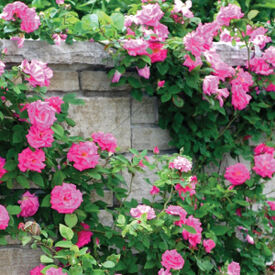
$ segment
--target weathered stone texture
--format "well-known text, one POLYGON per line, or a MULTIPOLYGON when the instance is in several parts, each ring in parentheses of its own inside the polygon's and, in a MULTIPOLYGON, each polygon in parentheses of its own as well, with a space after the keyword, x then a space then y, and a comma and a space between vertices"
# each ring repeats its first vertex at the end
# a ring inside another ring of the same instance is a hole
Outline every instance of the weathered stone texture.
POLYGON ((105 190, 104 192, 104 196, 103 197, 97 194, 95 190, 91 192, 91 202, 102 201, 106 203, 108 207, 112 207, 113 205, 113 192, 109 190, 105 190))
POLYGON ((20 246, 21 247, 14 246, 16 247, 1 247, 0 250, 0 274, 3 275, 29 275, 30 270, 36 266, 40 264, 40 256, 43 253, 39 250, 35 250, 30 248, 24 248, 20 246))
POLYGON ((53 77, 50 82, 50 86, 48 87, 48 91, 58 91, 69 92, 78 91, 79 89, 79 83, 78 74, 77 72, 63 71, 55 71, 53 77))
POLYGON ((104 97, 91 97, 89 98, 84 98, 86 105, 75 105, 70 107, 70 112, 71 116, 75 121, 77 126, 70 128, 72 135, 78 135, 83 136, 86 138, 90 137, 93 132, 97 131, 110 132, 117 138, 118 144, 122 151, 127 151, 131 147, 131 143, 130 139, 131 135, 130 122, 130 97, 116 97, 112 98, 104 97))

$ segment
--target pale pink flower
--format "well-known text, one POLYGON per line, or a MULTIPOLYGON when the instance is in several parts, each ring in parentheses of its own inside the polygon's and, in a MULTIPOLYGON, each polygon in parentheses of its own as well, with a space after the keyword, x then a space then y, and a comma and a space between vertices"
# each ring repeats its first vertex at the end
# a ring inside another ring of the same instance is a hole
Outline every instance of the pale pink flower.
POLYGON ((141 217, 142 215, 146 213, 147 215, 147 220, 150 220, 156 218, 155 212, 154 209, 149 206, 145 205, 139 205, 135 208, 131 208, 130 213, 132 217, 137 218, 141 217))
POLYGON ((34 8, 29 8, 25 10, 24 10, 21 16, 21 30, 25 31, 26 33, 30 33, 38 29, 41 23, 40 24, 40 19, 38 15, 36 13, 34 8))
POLYGON ((246 238, 247 242, 253 245, 255 243, 253 237, 249 236, 251 235, 246 235, 246 238))
POLYGON ((242 110, 246 108, 252 98, 251 96, 247 94, 247 93, 243 88, 241 85, 233 85, 231 89, 232 95, 232 105, 233 105, 235 109, 242 110))
POLYGON ((139 39, 134 39, 126 40, 123 45, 123 48, 127 50, 129 55, 134 56, 141 55, 145 55, 147 54, 146 50, 148 47, 149 46, 148 41, 143 40, 145 39, 137 38, 139 39))
POLYGON ((249 72, 245 72, 241 67, 238 71, 237 77, 231 81, 232 86, 233 85, 236 85, 241 86, 244 91, 249 91, 249 87, 253 85, 254 83, 253 79, 250 73, 249 72))
POLYGON ((205 249, 206 252, 209 253, 210 253, 212 249, 216 246, 215 242, 211 239, 207 239, 209 240, 203 240, 203 245, 205 249))
POLYGON ((53 74, 53 72, 48 66, 47 68, 47 64, 37 60, 33 59, 30 64, 26 59, 21 63, 21 64, 23 72, 30 76, 26 79, 33 87, 39 86, 44 87, 42 86, 46 86, 48 87, 50 85, 50 81, 48 81, 52 78, 53 74))
POLYGON ((135 16, 137 15, 126 15, 124 18, 124 26, 127 28, 131 27, 132 24, 139 25, 137 24, 141 24, 140 23, 137 17, 135 16))
POLYGON ((187 212, 180 206, 169 205, 167 209, 165 211, 167 214, 175 216, 179 216, 181 218, 177 221, 175 221, 175 225, 180 226, 185 223, 186 215, 187 217, 187 212))
POLYGON ((116 70, 113 77, 112 82, 112 83, 116 83, 119 82, 120 79, 122 75, 119 71, 116 70))
POLYGON ((146 65, 145 67, 140 69, 137 67, 136 68, 138 72, 139 76, 144 77, 142 78, 149 79, 150 77, 150 67, 146 65))
POLYGON ((176 13, 180 13, 184 16, 188 18, 190 18, 194 17, 193 13, 190 10, 190 9, 192 6, 192 2, 191 0, 187 0, 184 4, 181 0, 174 0, 174 6, 172 12, 176 13))
POLYGON ((93 235, 93 234, 90 230, 90 226, 88 224, 82 223, 81 222, 81 226, 82 226, 84 230, 82 230, 77 233, 78 237, 78 241, 77 241, 76 245, 80 248, 91 242, 91 238, 93 235))
POLYGON ((258 155, 254 157, 255 166, 253 168, 256 174, 260 175, 262 177, 267 177, 272 178, 273 173, 275 173, 275 159, 274 159, 272 154, 267 153, 263 153, 265 154, 258 155))
POLYGON ((234 39, 233 38, 230 34, 230 32, 226 29, 225 29, 221 32, 220 37, 220 41, 226 42, 230 42, 234 39))
POLYGON ((151 63, 160 62, 164 61, 167 57, 167 49, 165 49, 163 44, 158 42, 149 42, 149 47, 152 51, 152 54, 146 53, 146 55, 150 57, 151 61, 151 63))
POLYGON ((55 109, 51 106, 49 102, 44 102, 40 100, 28 104, 27 108, 28 114, 31 124, 36 127, 40 130, 44 130, 48 129, 52 126, 56 119, 55 114, 56 113, 55 109))
POLYGON ((146 25, 153 26, 157 25, 164 14, 161 9, 158 3, 155 4, 150 4, 142 6, 142 10, 139 10, 136 15, 137 18, 141 24, 146 25))
POLYGON ((4 206, 0 204, 0 230, 5 230, 8 226, 8 225, 10 218, 8 212, 4 206))
POLYGON ((236 5, 229 4, 227 7, 221 7, 221 8, 217 16, 216 21, 221 25, 229 26, 231 19, 239 19, 243 17, 245 15, 241 12, 241 8, 236 5))
POLYGON ((270 46, 269 48, 265 50, 263 57, 267 63, 270 63, 274 68, 275 66, 275 48, 274 46, 270 46))
POLYGON ((195 57, 195 61, 194 59, 193 61, 189 55, 186 55, 184 56, 185 60, 183 64, 185 66, 189 68, 189 72, 190 72, 198 66, 202 65, 202 62, 200 57, 198 56, 195 57))
POLYGON ((115 138, 111 133, 96 132, 92 134, 93 141, 99 145, 101 149, 102 150, 106 150, 106 151, 114 153, 116 149, 117 145, 117 142, 115 138))
POLYGON ((64 273, 62 269, 63 268, 56 268, 52 267, 50 268, 46 271, 45 275, 67 275, 67 273, 64 273))
POLYGON ((226 171, 224 176, 226 180, 230 181, 230 183, 234 186, 243 184, 246 181, 250 179, 250 175, 249 171, 245 165, 241 163, 237 163, 235 164, 230 166, 226 168, 226 171))
POLYGON ((173 168, 178 170, 182 172, 187 172, 191 171, 192 167, 192 162, 186 158, 184 157, 178 156, 177 158, 173 160, 174 161, 169 163, 169 168, 173 168))
POLYGON ((254 150, 254 154, 256 155, 265 154, 263 153, 268 153, 273 155, 273 154, 275 150, 275 148, 267 146, 267 145, 263 143, 258 145, 257 145, 254 150))
POLYGON ((203 81, 203 90, 204 94, 208 95, 215 94, 217 94, 216 93, 218 89, 219 82, 219 78, 217 76, 209 75, 205 77, 203 81))
POLYGON ((162 255, 162 259, 161 264, 169 271, 170 269, 179 270, 183 268, 185 262, 181 255, 174 249, 175 250, 166 250, 162 255))
POLYGON ((163 268, 158 271, 158 275, 173 275, 168 271, 170 270, 164 270, 164 268, 163 268))
POLYGON ((62 41, 63 43, 67 38, 67 34, 57 33, 56 33, 52 35, 52 39, 54 40, 55 45, 60 46, 62 41))
POLYGON ((273 70, 263 57, 255 57, 250 60, 250 69, 257 74, 264 75, 269 75, 273 73, 273 70))
POLYGON ((9 40, 17 41, 17 44, 18 48, 22 48, 24 45, 25 38, 23 37, 19 37, 15 36, 17 37, 11 37, 11 39, 9 40))
POLYGON ((5 48, 2 50, 2 54, 7 55, 8 51, 7 48, 5 48))
POLYGON ((0 156, 0 182, 1 184, 1 179, 7 172, 6 168, 5 170, 4 168, 6 161, 5 159, 0 156))
POLYGON ((81 171, 92 168, 96 168, 95 167, 98 163, 99 156, 97 151, 98 149, 94 142, 87 141, 85 142, 81 142, 78 144, 73 144, 69 150, 67 157, 70 162, 74 162, 73 166, 78 170, 81 171))
POLYGON ((57 113, 60 113, 61 111, 61 106, 64 102, 61 98, 57 96, 55 98, 54 96, 52 97, 47 98, 46 97, 45 102, 48 102, 50 106, 54 108, 57 113))
POLYGON ((39 205, 38 197, 28 191, 22 195, 22 199, 18 201, 19 206, 20 204, 21 211, 19 215, 17 216, 26 217, 30 217, 34 215, 38 211, 39 205))
POLYGON ((56 3, 59 4, 64 4, 64 0, 56 0, 56 3))
POLYGON ((189 51, 196 57, 200 57, 201 53, 209 49, 207 48, 209 47, 205 48, 205 43, 204 38, 198 35, 197 32, 193 31, 189 33, 183 38, 183 42, 185 46, 185 49, 189 51))
POLYGON ((247 25, 247 30, 246 34, 250 36, 250 41, 254 41, 252 40, 254 39, 259 35, 263 35, 269 30, 263 27, 262 26, 255 29, 254 29, 249 25, 247 25))
POLYGON ((267 201, 267 204, 269 204, 271 211, 275 211, 275 201, 267 201))
POLYGON ((158 37, 158 41, 162 41, 162 42, 166 40, 168 37, 169 31, 167 26, 163 24, 159 23, 157 23, 154 27, 154 32, 157 36, 158 37))
POLYGON ((40 149, 33 151, 29 148, 27 148, 22 151, 22 152, 18 154, 18 162, 19 162, 18 166, 20 171, 22 172, 31 171, 35 171, 41 173, 41 170, 45 168, 45 166, 46 166, 44 162, 45 160, 45 155, 44 151, 40 149))
POLYGON ((7 21, 15 21, 14 15, 17 17, 21 18, 22 15, 24 11, 28 9, 28 6, 22 2, 18 1, 15 1, 15 2, 8 4, 4 7, 2 14, 0 14, 0 18, 1 18, 7 21))
POLYGON ((83 200, 82 198, 82 194, 77 188, 76 190, 76 185, 67 183, 64 183, 60 186, 56 186, 52 189, 51 194, 51 208, 56 210, 60 213, 65 214, 72 214, 81 204, 83 200))
POLYGON ((155 185, 151 188, 150 193, 151 195, 155 195, 159 193, 160 191, 160 189, 156 186, 155 185))
POLYGON ((186 219, 184 224, 185 224, 192 227, 197 231, 195 232, 197 233, 193 234, 189 232, 185 229, 183 229, 182 234, 184 239, 189 241, 190 244, 192 248, 195 248, 197 244, 199 244, 201 241, 201 231, 202 233, 201 223, 199 219, 195 218, 191 215, 186 219))
POLYGON ((40 272, 46 267, 44 265, 40 264, 40 265, 36 267, 31 270, 30 271, 30 275, 44 275, 40 272))
POLYGON ((227 274, 230 275, 240 275, 240 267, 239 263, 233 261, 228 265, 227 274))
POLYGON ((153 150, 154 155, 155 154, 159 154, 160 152, 158 146, 155 146, 153 150))
POLYGON ((0 77, 4 72, 5 64, 0 60, 0 77))
POLYGON ((263 49, 267 43, 271 42, 273 40, 269 37, 264 35, 257 35, 251 42, 255 45, 259 46, 260 49, 263 49))
POLYGON ((36 126, 31 126, 27 135, 26 136, 28 142, 30 146, 36 149, 46 147, 51 147, 54 140, 54 136, 53 138, 54 133, 52 129, 39 130, 36 126))
MULTIPOLYGON (((197 181, 197 177, 196 176, 192 176, 189 181, 191 181, 184 187, 180 184, 176 184, 175 189, 176 191, 177 189, 178 193, 182 200, 186 199, 185 198, 182 194, 187 194, 185 193, 189 192, 190 197, 194 195, 196 192, 195 188, 196 188, 197 181)), ((184 181, 183 179, 182 181, 184 181)))

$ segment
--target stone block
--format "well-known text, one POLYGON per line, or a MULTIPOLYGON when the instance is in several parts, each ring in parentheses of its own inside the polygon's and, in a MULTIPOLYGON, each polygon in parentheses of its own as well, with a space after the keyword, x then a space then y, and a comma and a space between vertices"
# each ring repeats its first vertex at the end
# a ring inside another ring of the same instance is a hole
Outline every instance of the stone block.
POLYGON ((104 210, 100 210, 98 214, 98 217, 100 222, 103 226, 107 226, 112 227, 113 223, 114 223, 113 218, 113 217, 108 211, 104 210))
POLYGON ((50 81, 50 86, 48 87, 48 91, 60 91, 67 92, 78 91, 79 89, 79 83, 78 74, 77 72, 65 71, 54 71, 53 77, 50 81))
POLYGON ((36 250, 29 248, 25 248, 18 246, 14 247, 1 247, 0 250, 0 274, 3 275, 28 275, 30 274, 30 270, 40 264, 40 255, 43 255, 42 251, 38 249, 36 250))
POLYGON ((132 123, 157 123, 158 119, 158 115, 157 98, 153 97, 143 97, 142 101, 138 101, 134 99, 132 99, 131 119, 132 123))
POLYGON ((139 126, 136 127, 132 127, 132 147, 138 150, 145 150, 143 149, 153 150, 156 145, 161 150, 168 150, 173 148, 167 144, 171 139, 167 130, 164 130, 157 127, 143 126, 145 127, 139 126))
POLYGON ((82 90, 89 91, 112 91, 116 90, 121 91, 126 91, 130 89, 131 88, 127 85, 114 87, 109 86, 111 85, 111 79, 110 79, 105 71, 85 71, 81 72, 81 86, 82 90))
POLYGON ((91 193, 91 202, 93 202, 93 203, 100 200, 101 201, 105 202, 106 203, 108 207, 112 207, 113 205, 113 192, 109 190, 105 190, 104 192, 104 196, 102 198, 101 196, 97 194, 95 190, 94 189, 91 193))
POLYGON ((111 133, 117 138, 118 144, 122 151, 127 151, 131 145, 130 141, 131 137, 130 120, 130 98, 126 97, 114 97, 110 98, 104 97, 92 97, 88 98, 84 98, 86 105, 72 105, 69 110, 70 116, 76 121, 76 126, 70 129, 72 135, 78 135, 82 136, 86 138, 90 137, 93 132, 102 131, 111 133))

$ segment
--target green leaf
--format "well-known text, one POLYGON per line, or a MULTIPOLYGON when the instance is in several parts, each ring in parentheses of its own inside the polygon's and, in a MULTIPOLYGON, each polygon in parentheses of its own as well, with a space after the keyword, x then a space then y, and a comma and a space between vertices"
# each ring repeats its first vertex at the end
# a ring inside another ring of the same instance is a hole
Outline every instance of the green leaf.
POLYGON ((172 100, 175 105, 180 108, 184 106, 184 101, 180 96, 176 95, 174 96, 173 96, 172 100))
POLYGON ((23 246, 24 246, 29 243, 32 239, 32 237, 27 235, 25 236, 23 236, 22 241, 21 241, 23 246))
POLYGON ((61 137, 60 138, 64 136, 64 129, 61 125, 57 124, 54 124, 51 128, 57 136, 61 137))
POLYGON ((12 160, 7 160, 4 167, 7 171, 12 171, 16 169, 18 163, 16 161, 12 160))
POLYGON ((55 247, 68 248, 69 248, 73 245, 71 241, 66 241, 68 240, 64 241, 60 241, 55 244, 55 247))
POLYGON ((111 16, 112 22, 113 20, 113 25, 117 30, 122 31, 124 27, 124 15, 120 13, 113 13, 111 16))
POLYGON ((66 225, 70 227, 71 228, 75 226, 77 224, 78 220, 77 215, 75 214, 66 214, 65 217, 65 221, 66 225))
POLYGON ((16 177, 16 181, 25 189, 31 188, 30 187, 30 183, 29 181, 25 176, 21 175, 16 177))
POLYGON ((196 234, 197 232, 194 227, 186 225, 181 226, 188 232, 192 234, 196 234))
POLYGON ((43 263, 52 263, 55 261, 53 259, 45 255, 41 255, 40 258, 40 262, 43 263))
POLYGON ((252 20, 254 18, 258 15, 259 11, 257 10, 253 10, 249 11, 249 13, 247 15, 248 19, 252 20))
POLYGON ((117 221, 118 224, 121 225, 125 225, 126 221, 125 215, 124 217, 122 214, 119 214, 117 221))
POLYGON ((53 177, 52 184, 55 185, 60 185, 62 184, 64 179, 65 179, 65 175, 64 174, 61 170, 57 170, 54 175, 53 177))
POLYGON ((32 182, 33 180, 34 184, 38 185, 38 186, 43 188, 44 187, 45 187, 43 178, 39 173, 35 173, 32 177, 32 182))
POLYGON ((81 20, 82 24, 82 28, 87 31, 92 30, 99 28, 99 23, 98 16, 95 14, 89 14, 84 16, 83 16, 81 20))
POLYGON ((213 268, 213 264, 209 261, 211 260, 203 260, 197 259, 197 263, 199 268, 203 271, 208 271, 208 272, 213 268))
POLYGON ((66 239, 67 240, 71 240, 73 238, 74 234, 72 230, 73 229, 71 229, 68 227, 62 224, 59 224, 59 231, 62 237, 66 239))
POLYGON ((216 235, 216 236, 220 236, 225 234, 231 229, 226 226, 218 225, 217 225, 213 227, 212 230, 216 235))
POLYGON ((11 215, 17 215, 21 212, 21 208, 17 205, 8 205, 7 208, 8 213, 11 215))
POLYGON ((47 194, 43 199, 41 203, 41 207, 50 207, 51 205, 50 201, 51 197, 51 194, 47 194))
POLYGON ((78 99, 76 98, 76 94, 74 93, 68 93, 70 94, 66 94, 63 98, 63 101, 66 103, 68 103, 76 105, 85 105, 85 104, 84 100, 80 99, 78 99))
POLYGON ((102 262, 102 266, 106 268, 110 268, 108 269, 115 267, 115 263, 111 261, 107 261, 103 263, 102 262))
POLYGON ((94 169, 90 169, 87 173, 88 175, 97 180, 100 180, 101 179, 101 175, 95 170, 94 169))

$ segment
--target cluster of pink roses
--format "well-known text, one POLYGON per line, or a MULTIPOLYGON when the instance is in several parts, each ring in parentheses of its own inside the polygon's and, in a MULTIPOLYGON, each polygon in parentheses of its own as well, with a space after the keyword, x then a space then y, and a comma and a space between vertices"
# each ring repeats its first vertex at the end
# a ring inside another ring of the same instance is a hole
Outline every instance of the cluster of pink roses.
POLYGON ((25 4, 19 1, 18 1, 5 5, 2 13, 0 17, 1 18, 7 21, 15 21, 14 15, 15 16, 21 19, 21 30, 27 32, 25 33, 30 33, 34 31, 39 28, 40 24, 40 19, 36 12, 34 8, 30 8, 25 4))
POLYGON ((176 169, 180 171, 181 172, 187 172, 191 171, 192 167, 192 162, 186 158, 184 157, 179 156, 171 162, 169 164, 169 168, 176 169))
MULTIPOLYGON (((180 183, 179 183, 175 185, 175 191, 176 189, 181 199, 184 200, 185 198, 184 193, 185 195, 188 191, 190 197, 196 194, 196 185, 198 181, 196 176, 191 176, 188 180, 188 181, 184 188, 180 183)), ((184 185, 184 181, 182 178, 181 180, 181 182, 182 180, 184 185)))
MULTIPOLYGON (((64 273, 62 269, 63 268, 56 268, 52 267, 48 269, 47 269, 46 273, 43 274, 48 275, 67 275, 67 273, 64 273)), ((40 272, 46 267, 44 265, 40 264, 40 265, 36 267, 30 271, 30 275, 44 275, 40 272)))

